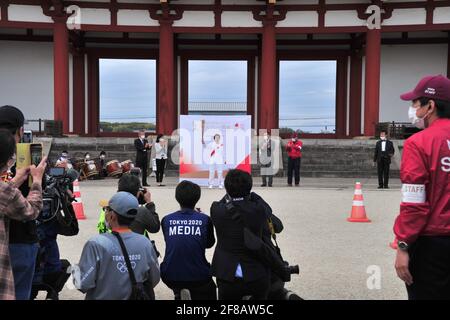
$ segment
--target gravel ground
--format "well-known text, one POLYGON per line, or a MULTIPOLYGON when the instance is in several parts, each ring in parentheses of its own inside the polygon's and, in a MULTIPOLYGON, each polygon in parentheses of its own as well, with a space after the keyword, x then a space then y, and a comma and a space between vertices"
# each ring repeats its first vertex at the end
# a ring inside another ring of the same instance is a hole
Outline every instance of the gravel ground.
MULTIPOLYGON (((305 299, 331 300, 342 299, 406 299, 406 291, 402 282, 397 278, 393 266, 396 252, 387 245, 393 240, 392 226, 399 209, 400 199, 400 182, 396 180, 391 181, 391 190, 376 190, 377 183, 375 179, 362 179, 364 200, 366 211, 372 223, 350 223, 345 220, 350 214, 351 210, 355 179, 313 178, 302 178, 301 187, 286 187, 284 179, 275 179, 273 188, 259 188, 260 181, 256 178, 254 191, 263 196, 283 222, 286 229, 277 237, 284 256, 291 264, 300 264, 300 275, 294 277, 287 286, 305 299), (369 280, 373 272, 378 276, 375 281, 369 280)), ((89 181, 80 183, 81 194, 87 219, 80 221, 80 234, 74 237, 59 237, 61 257, 69 260, 72 264, 78 262, 84 243, 92 236, 96 234, 96 224, 100 208, 98 204, 100 199, 109 199, 117 189, 117 180, 89 181)), ((174 196, 175 187, 177 182, 176 178, 167 178, 165 187, 150 186, 152 198, 156 204, 160 218, 178 209, 174 196)), ((224 190, 214 189, 202 189, 202 197, 198 205, 204 212, 208 213, 212 201, 219 199, 224 195, 224 190)), ((59 297, 65 300, 84 299, 84 295, 72 287, 71 278, 59 297)), ((157 299, 173 299, 173 294, 161 281, 155 289, 157 299)), ((164 254, 164 240, 161 232, 153 236, 161 253, 164 254)), ((208 260, 212 259, 213 249, 207 251, 208 260)), ((40 293, 39 298, 43 299, 44 295, 40 293)))

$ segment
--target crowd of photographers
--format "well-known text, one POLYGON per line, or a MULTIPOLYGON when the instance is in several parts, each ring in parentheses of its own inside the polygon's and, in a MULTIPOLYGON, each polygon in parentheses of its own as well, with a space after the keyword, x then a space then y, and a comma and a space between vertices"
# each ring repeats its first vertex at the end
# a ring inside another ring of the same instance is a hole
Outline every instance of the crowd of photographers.
POLYGON ((177 186, 175 198, 181 209, 166 216, 160 221, 149 191, 143 188, 137 176, 126 174, 119 180, 118 191, 103 207, 97 227, 99 234, 89 239, 84 246, 79 262, 71 266, 69 262, 61 259, 57 241, 57 235, 73 236, 78 234, 78 225, 71 202, 75 201, 72 184, 78 175, 70 169, 62 173, 47 168, 47 159, 43 158, 40 164, 19 169, 15 168, 17 143, 21 142, 23 136, 24 116, 20 110, 11 106, 2 106, 0 110, 0 209, 0 300, 13 299, 23 300, 34 299, 40 290, 47 291, 47 299, 58 299, 58 294, 72 273, 75 288, 86 294, 86 299, 119 299, 148 300, 155 299, 154 288, 161 280, 173 291, 175 299, 209 300, 248 299, 301 299, 283 287, 293 273, 298 273, 298 267, 290 267, 283 259, 276 243, 276 233, 282 232, 283 224, 273 213, 269 205, 258 195, 252 192, 252 178, 248 173, 238 170, 231 170, 225 180, 226 197, 212 204, 209 217, 196 207, 201 195, 201 188, 192 182, 184 181, 177 186), (165 242, 165 253, 160 266, 158 260, 160 254, 151 238, 151 233, 158 233, 162 229, 165 242), (205 250, 211 248, 216 244, 213 260, 209 263, 205 255, 205 250))

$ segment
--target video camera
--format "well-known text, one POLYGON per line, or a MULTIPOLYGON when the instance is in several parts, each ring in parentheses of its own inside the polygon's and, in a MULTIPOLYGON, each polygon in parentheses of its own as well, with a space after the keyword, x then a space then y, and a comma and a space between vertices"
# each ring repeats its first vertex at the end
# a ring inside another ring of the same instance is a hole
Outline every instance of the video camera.
MULTIPOLYGON (((283 259, 278 245, 274 246, 272 242, 268 243, 255 235, 248 229, 244 225, 244 241, 247 248, 256 252, 259 257, 263 261, 285 282, 291 281, 291 274, 299 274, 299 265, 290 266, 288 262, 283 259)), ((234 204, 233 200, 247 200, 252 201, 250 196, 234 199, 227 194, 224 199, 227 212, 230 214, 232 219, 236 221, 242 221, 241 214, 234 204)), ((269 225, 269 220, 267 222, 269 225)))
POLYGON ((43 208, 37 219, 38 224, 48 222, 57 216, 58 210, 62 210, 68 206, 67 202, 74 199, 68 199, 67 190, 71 189, 73 182, 77 177, 71 172, 66 172, 65 168, 56 167, 54 168, 50 168, 49 172, 45 176, 43 183, 43 208))

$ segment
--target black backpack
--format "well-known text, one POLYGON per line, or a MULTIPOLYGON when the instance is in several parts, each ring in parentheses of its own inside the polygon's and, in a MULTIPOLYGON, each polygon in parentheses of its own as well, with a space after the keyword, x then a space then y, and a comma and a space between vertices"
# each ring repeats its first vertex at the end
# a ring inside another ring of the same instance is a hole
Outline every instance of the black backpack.
POLYGON ((154 300, 155 298, 153 289, 151 285, 150 279, 143 283, 137 283, 134 272, 132 268, 128 253, 125 246, 123 240, 118 232, 113 231, 112 234, 117 237, 122 250, 123 255, 126 263, 132 286, 132 291, 130 296, 127 300, 154 300))

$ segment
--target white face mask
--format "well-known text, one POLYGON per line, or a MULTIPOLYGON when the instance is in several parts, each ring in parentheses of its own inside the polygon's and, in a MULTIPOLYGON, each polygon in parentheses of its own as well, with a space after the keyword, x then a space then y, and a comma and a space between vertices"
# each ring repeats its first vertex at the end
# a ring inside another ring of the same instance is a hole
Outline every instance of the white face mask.
POLYGON ((417 117, 416 113, 417 109, 411 106, 410 106, 408 111, 408 115, 409 119, 413 125, 420 129, 424 129, 425 127, 425 121, 424 123, 425 117, 421 118, 417 117))
POLYGON ((107 219, 106 220, 106 216, 104 221, 105 225, 105 226, 107 230, 111 230, 111 227, 107 219))
POLYGON ((140 137, 143 141, 145 139, 145 135, 141 135, 140 137))
POLYGON ((292 138, 292 141, 295 142, 296 140, 296 138, 292 138))
POLYGON ((101 155, 100 157, 101 159, 105 159, 105 155, 101 155))
POLYGON ((268 136, 266 135, 264 135, 264 140, 268 141, 266 140, 268 140, 268 136))
POLYGON ((90 159, 90 155, 86 155, 85 159, 86 157, 86 159, 90 159))
POLYGON ((386 137, 384 136, 379 138, 382 140, 386 140, 386 137))

